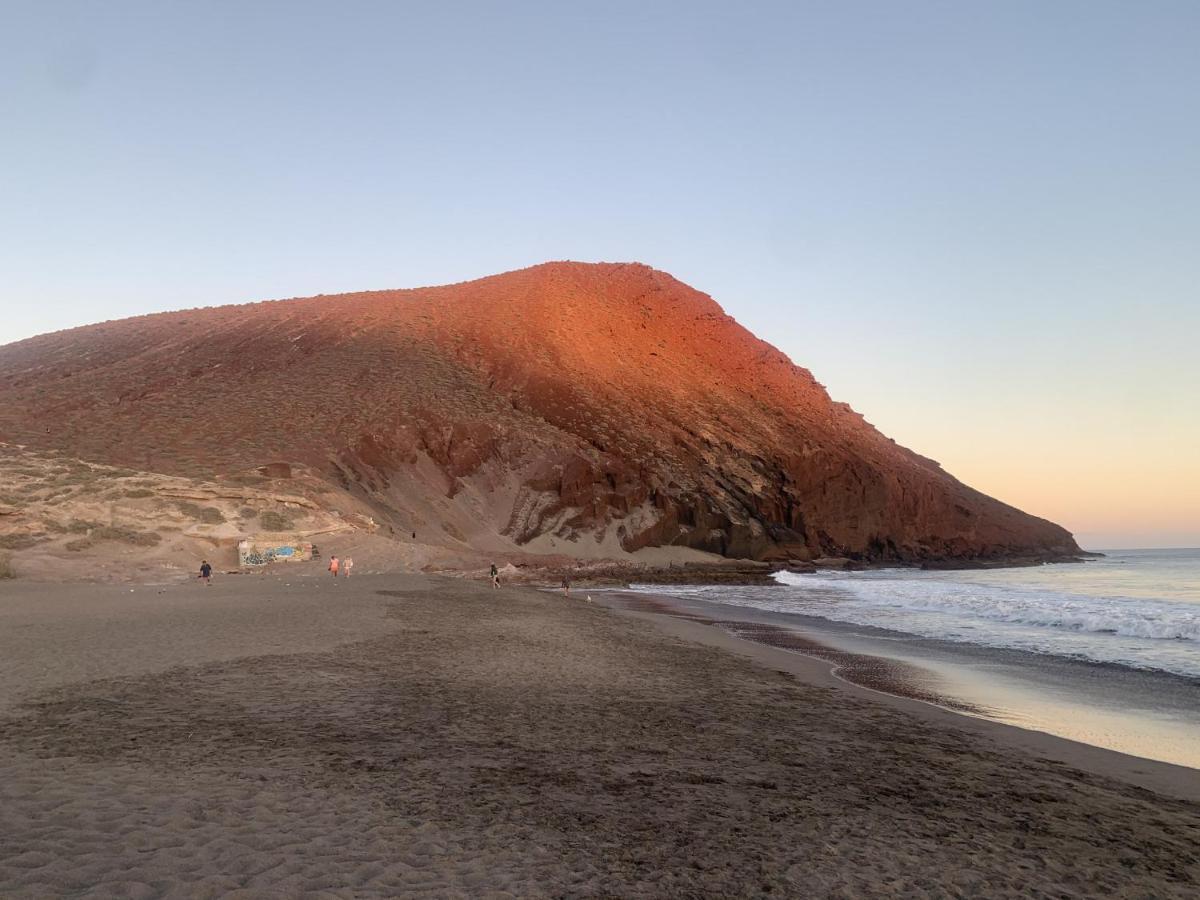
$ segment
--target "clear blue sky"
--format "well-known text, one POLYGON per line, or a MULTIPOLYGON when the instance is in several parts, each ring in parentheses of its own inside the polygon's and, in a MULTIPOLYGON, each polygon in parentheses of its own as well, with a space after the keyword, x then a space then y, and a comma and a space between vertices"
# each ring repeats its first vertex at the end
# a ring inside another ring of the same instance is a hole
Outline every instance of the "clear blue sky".
POLYGON ((644 260, 710 293, 744 324, 785 351, 885 431, 981 489, 1063 523, 1090 545, 1200 545, 1200 2, 461 3, 5 2, 0 10, 0 341, 139 312, 318 293, 451 282, 553 259, 644 260))

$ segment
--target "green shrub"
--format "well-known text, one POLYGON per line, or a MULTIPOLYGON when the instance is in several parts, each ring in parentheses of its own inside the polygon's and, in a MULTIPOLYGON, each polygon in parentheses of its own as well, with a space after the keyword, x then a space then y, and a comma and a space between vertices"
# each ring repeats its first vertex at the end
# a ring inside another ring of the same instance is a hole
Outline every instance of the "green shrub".
POLYGON ((154 491, 144 488, 135 488, 133 489, 126 490, 122 493, 125 498, 136 499, 141 499, 154 496, 154 491))
POLYGON ((66 532, 74 534, 85 534, 99 527, 99 524, 88 520, 73 520, 66 525, 66 532))
POLYGON ((67 551, 74 552, 78 552, 92 547, 94 543, 90 538, 79 538, 67 542, 64 546, 67 551))
POLYGON ((258 514, 257 510, 249 507, 243 507, 238 512, 239 517, 246 520, 256 518, 258 514))
POLYGON ((0 580, 7 579, 12 579, 17 577, 10 558, 6 555, 0 555, 0 580))

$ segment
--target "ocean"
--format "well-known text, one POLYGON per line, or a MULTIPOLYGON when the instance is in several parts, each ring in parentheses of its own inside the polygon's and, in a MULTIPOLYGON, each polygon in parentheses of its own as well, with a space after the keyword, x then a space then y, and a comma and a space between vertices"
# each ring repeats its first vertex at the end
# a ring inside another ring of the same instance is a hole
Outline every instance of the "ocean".
POLYGON ((984 570, 938 571, 895 569, 809 574, 777 573, 775 586, 688 585, 641 585, 634 590, 673 598, 684 607, 723 619, 736 631, 736 621, 767 622, 804 633, 835 648, 900 661, 921 683, 920 692, 939 694, 991 718, 1138 755, 1200 768, 1200 549, 1106 550, 1105 556, 1082 563, 984 570))
POLYGON ((781 587, 686 586, 676 589, 655 585, 642 588, 660 594, 682 593, 725 604, 795 613, 863 626, 872 626, 930 638, 992 646, 1163 671, 1200 678, 1200 549, 1168 549, 1160 550, 1109 550, 1104 557, 1082 563, 985 570, 941 571, 894 569, 802 575, 781 572, 775 576, 781 587))

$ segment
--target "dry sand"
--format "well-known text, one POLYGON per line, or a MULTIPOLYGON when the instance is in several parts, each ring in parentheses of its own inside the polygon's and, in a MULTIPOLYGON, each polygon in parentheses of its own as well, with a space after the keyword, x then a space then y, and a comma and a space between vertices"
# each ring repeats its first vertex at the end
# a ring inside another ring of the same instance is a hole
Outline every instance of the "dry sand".
POLYGON ((0 896, 624 896, 1196 896, 1200 879, 1200 804, 1038 757, 947 718, 934 718, 798 668, 786 674, 697 640, 698 634, 667 635, 652 622, 553 594, 417 576, 370 576, 346 583, 289 572, 165 588, 0 584, 0 896))

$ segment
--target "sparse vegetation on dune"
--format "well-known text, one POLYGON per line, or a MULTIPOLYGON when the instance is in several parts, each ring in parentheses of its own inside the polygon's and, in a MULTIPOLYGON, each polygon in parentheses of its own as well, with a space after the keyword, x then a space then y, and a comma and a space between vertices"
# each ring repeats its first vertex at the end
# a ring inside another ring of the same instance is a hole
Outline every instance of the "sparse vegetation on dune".
POLYGON ((294 520, 287 516, 278 512, 271 510, 260 513, 259 522, 264 531, 281 532, 294 530, 295 526, 294 520))
POLYGON ((8 468, 8 474, 24 477, 33 478, 41 478, 46 474, 42 468, 18 465, 8 468))
POLYGON ((10 557, 5 553, 0 556, 0 580, 12 579, 17 576, 10 557))
POLYGON ((141 531, 128 527, 111 525, 98 527, 92 531, 91 538, 94 541, 110 540, 144 547, 154 546, 161 542, 161 537, 157 532, 141 531))
POLYGON ((86 520, 74 520, 65 525, 55 524, 50 529, 58 533, 80 535, 78 539, 70 541, 65 545, 67 550, 74 552, 87 548, 100 541, 114 541, 144 547, 154 546, 161 542, 161 537, 157 532, 140 530, 129 526, 105 525, 86 520))
POLYGON ((11 533, 0 535, 0 548, 8 550, 22 550, 34 546, 46 538, 27 533, 11 533))
POLYGON ((175 504, 181 513, 202 523, 216 525, 222 524, 227 521, 224 515, 219 509, 213 507, 203 507, 192 502, 179 500, 175 504))
POLYGON ((269 483, 271 479, 261 475, 255 474, 244 474, 231 476, 226 479, 229 483, 241 486, 261 486, 269 483))
MULTIPOLYGON (((233 521, 242 529, 273 528, 285 533, 295 527, 278 495, 226 482, 207 469, 204 479, 192 479, 80 461, 70 457, 0 443, 0 553, 23 565, 27 553, 37 553, 37 561, 28 563, 40 572, 59 570, 72 574, 82 572, 92 558, 109 565, 117 557, 124 563, 132 559, 149 566, 161 565, 161 548, 177 542, 188 547, 204 529, 194 530, 196 524, 218 526, 233 521), (260 515, 271 503, 280 506, 280 511, 265 516, 265 524, 260 525, 260 515)), ((271 481, 251 473, 237 480, 248 484, 271 481)), ((212 555, 211 547, 196 547, 196 552, 212 555)))

